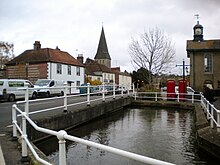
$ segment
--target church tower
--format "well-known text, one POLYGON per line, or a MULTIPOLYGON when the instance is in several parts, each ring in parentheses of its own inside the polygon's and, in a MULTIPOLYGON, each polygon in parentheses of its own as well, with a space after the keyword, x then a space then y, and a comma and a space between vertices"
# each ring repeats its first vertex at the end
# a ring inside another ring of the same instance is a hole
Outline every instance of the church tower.
POLYGON ((101 34, 98 47, 97 52, 94 59, 100 64, 102 64, 108 67, 109 68, 111 68, 111 58, 109 54, 107 45, 104 31, 104 30, 103 26, 102 29, 101 34))

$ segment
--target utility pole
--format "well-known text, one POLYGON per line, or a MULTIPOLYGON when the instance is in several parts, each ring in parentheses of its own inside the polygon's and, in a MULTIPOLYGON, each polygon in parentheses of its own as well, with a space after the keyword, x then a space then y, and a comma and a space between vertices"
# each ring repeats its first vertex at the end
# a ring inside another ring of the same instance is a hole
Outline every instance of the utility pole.
MULTIPOLYGON (((187 66, 191 66, 186 64, 185 63, 184 59, 183 58, 183 64, 177 65, 176 64, 176 68, 178 66, 182 66, 183 68, 182 67, 183 72, 182 76, 184 84, 185 84, 185 70, 187 66)), ((185 89, 185 88, 184 87, 184 89, 185 89)), ((185 92, 186 94, 186 91, 185 92)))

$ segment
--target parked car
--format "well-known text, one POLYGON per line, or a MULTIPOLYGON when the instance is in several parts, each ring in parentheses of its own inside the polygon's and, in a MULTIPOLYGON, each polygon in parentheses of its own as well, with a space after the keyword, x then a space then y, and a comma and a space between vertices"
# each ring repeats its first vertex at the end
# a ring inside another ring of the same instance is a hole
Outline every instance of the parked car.
MULTIPOLYGON (((187 95, 193 95, 195 91, 191 88, 192 87, 187 86, 187 95)), ((175 93, 179 93, 178 86, 176 86, 175 89, 175 93)))
POLYGON ((117 92, 115 93, 121 93, 122 90, 124 92, 122 93, 127 93, 128 92, 127 88, 123 86, 119 86, 116 90, 117 92))
POLYGON ((64 94, 64 81, 60 80, 48 79, 38 79, 35 84, 34 87, 36 89, 38 97, 39 96, 49 97, 52 96, 63 96, 64 94))
POLYGON ((0 79, 0 98, 6 100, 13 102, 14 101, 17 99, 24 99, 25 97, 25 89, 23 88, 27 87, 30 88, 29 91, 29 98, 35 99, 37 96, 37 92, 33 89, 34 86, 30 81, 21 79, 0 79))

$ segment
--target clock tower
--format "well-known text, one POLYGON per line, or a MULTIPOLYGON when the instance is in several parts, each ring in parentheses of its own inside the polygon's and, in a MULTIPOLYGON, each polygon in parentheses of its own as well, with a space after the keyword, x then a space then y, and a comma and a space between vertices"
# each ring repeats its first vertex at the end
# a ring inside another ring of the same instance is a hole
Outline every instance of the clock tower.
POLYGON ((197 18, 197 24, 193 27, 194 37, 193 41, 199 42, 204 40, 203 37, 203 26, 199 24, 199 19, 198 21, 199 15, 198 14, 194 16, 198 17, 197 18))

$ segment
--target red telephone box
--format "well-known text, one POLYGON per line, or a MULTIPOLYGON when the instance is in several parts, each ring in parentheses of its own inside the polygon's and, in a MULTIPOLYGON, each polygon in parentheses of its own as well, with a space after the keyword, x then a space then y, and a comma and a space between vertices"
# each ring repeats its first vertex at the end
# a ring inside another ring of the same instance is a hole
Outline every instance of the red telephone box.
POLYGON ((167 99, 171 98, 172 99, 176 98, 175 97, 175 80, 167 80, 167 99))
POLYGON ((184 100, 185 96, 186 98, 187 90, 187 80, 179 80, 178 82, 178 86, 179 100, 184 100))

